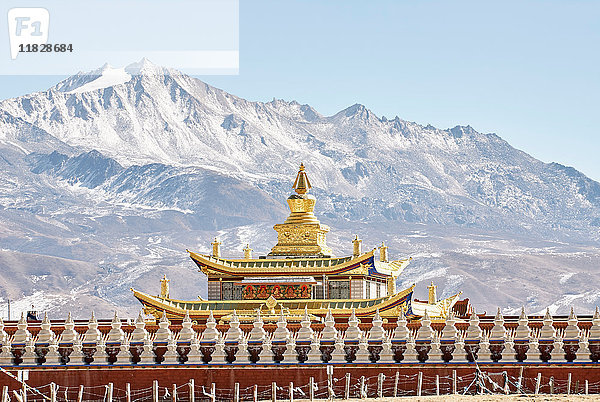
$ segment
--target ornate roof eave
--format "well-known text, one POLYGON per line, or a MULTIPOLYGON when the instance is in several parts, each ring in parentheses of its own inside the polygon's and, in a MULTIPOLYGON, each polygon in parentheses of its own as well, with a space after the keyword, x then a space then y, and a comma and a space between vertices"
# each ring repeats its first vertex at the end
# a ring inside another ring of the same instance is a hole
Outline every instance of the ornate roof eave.
POLYGON ((427 311, 427 314, 432 318, 441 318, 445 319, 448 315, 452 309, 454 305, 458 300, 462 292, 460 292, 445 299, 443 299, 438 301, 434 304, 430 304, 426 302, 422 302, 417 300, 413 300, 411 304, 411 309, 409 315, 412 315, 414 317, 420 317, 424 315, 425 311, 427 311))
MULTIPOLYGON (((282 272, 270 266, 260 267, 268 263, 281 263, 283 268, 288 268, 287 264, 295 264, 290 267, 295 274, 310 275, 320 275, 337 274, 342 273, 346 275, 368 275, 368 270, 369 266, 360 264, 365 261, 374 257, 375 249, 374 249, 355 258, 352 258, 340 264, 322 267, 312 266, 302 266, 293 262, 302 261, 323 261, 341 259, 339 258, 300 258, 278 259, 235 259, 217 258, 210 256, 199 254, 186 250, 192 259, 200 266, 200 270, 206 274, 227 275, 246 275, 251 274, 254 276, 281 276, 282 272), (234 266, 235 263, 255 263, 256 265, 249 267, 234 266), (356 267, 343 272, 345 268, 351 267, 356 264, 360 265, 356 267)), ((399 260, 407 262, 403 265, 395 261, 389 265, 397 270, 406 266, 409 260, 399 260)))
MULTIPOLYGON (((308 307, 308 313, 318 316, 325 316, 330 307, 335 315, 349 316, 354 308, 358 317, 369 317, 379 310, 382 317, 397 317, 400 308, 405 309, 412 303, 412 295, 415 285, 408 288, 398 292, 391 296, 371 300, 337 299, 311 299, 277 300, 278 304, 289 309, 291 314, 298 315, 304 312, 304 306, 308 304, 318 305, 318 308, 308 307), (355 307, 362 304, 370 304, 364 307, 355 307)), ((156 317, 161 316, 163 311, 167 313, 167 318, 182 319, 188 312, 192 318, 207 318, 212 310, 215 317, 224 317, 230 314, 235 310, 240 314, 254 314, 256 306, 261 306, 266 301, 260 300, 242 300, 238 301, 224 300, 205 301, 201 300, 185 301, 154 296, 132 289, 134 296, 145 306, 147 314, 152 314, 156 317), (210 309, 209 306, 226 307, 221 309, 210 309), (191 306, 191 310, 184 308, 180 305, 191 306)))
POLYGON ((406 259, 396 260, 388 262, 375 261, 375 269, 380 273, 384 275, 390 275, 388 276, 398 277, 407 266, 409 265, 412 258, 408 258, 406 259))

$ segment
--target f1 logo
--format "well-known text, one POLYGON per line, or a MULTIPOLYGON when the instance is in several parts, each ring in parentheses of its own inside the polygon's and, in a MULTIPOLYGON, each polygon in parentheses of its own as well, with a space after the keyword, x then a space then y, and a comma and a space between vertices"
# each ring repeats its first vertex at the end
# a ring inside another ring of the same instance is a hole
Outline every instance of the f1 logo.
POLYGON ((43 8, 13 8, 8 11, 8 24, 10 43, 11 59, 16 59, 20 49, 20 45, 33 44, 45 44, 48 38, 49 22, 49 13, 47 9, 43 8))

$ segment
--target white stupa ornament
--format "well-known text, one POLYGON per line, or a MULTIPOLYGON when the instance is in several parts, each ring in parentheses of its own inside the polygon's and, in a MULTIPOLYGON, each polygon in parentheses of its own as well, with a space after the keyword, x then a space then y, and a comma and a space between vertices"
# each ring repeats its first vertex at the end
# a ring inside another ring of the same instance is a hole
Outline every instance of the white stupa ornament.
POLYGON ((356 341, 360 340, 362 336, 362 332, 359 327, 360 322, 356 315, 355 309, 353 308, 350 316, 348 320, 348 327, 345 333, 345 341, 356 341))
POLYGON ((491 353, 489 340, 488 336, 486 332, 482 332, 482 338, 480 342, 480 347, 478 352, 477 353, 477 361, 480 362, 490 363, 492 361, 491 358, 491 353))
POLYGON ((475 311, 473 311, 470 317, 465 339, 468 340, 480 340, 482 335, 482 331, 479 325, 480 321, 475 311))
POLYGON ((178 337, 178 342, 191 342, 195 337, 195 332, 193 329, 193 324, 191 319, 189 315, 189 311, 186 311, 186 314, 182 323, 182 328, 179 332, 178 337))
POLYGON ((383 321, 381 317, 378 308, 372 320, 372 325, 368 332, 368 339, 371 341, 382 341, 385 337, 385 331, 383 327, 383 321))
POLYGON ((492 341, 505 340, 507 336, 507 332, 504 326, 504 319, 501 312, 498 306, 497 312, 494 319, 494 325, 490 333, 489 339, 492 341))
POLYGON ((225 342, 237 342, 243 337, 243 332, 240 328, 240 323, 239 318, 237 314, 235 309, 229 321, 229 328, 225 335, 225 342))
POLYGON ((331 309, 329 307, 327 314, 325 318, 325 326, 321 333, 321 341, 336 341, 338 332, 335 326, 335 321, 333 317, 331 309))
POLYGON ((258 341, 262 342, 267 334, 263 327, 264 327, 264 323, 261 316, 260 309, 258 309, 256 318, 255 318, 253 323, 253 327, 249 334, 249 341, 258 341))
POLYGON ((19 344, 28 342, 31 337, 31 335, 27 328, 27 322, 23 313, 22 313, 20 319, 17 324, 17 331, 14 333, 12 343, 15 344, 19 344))
POLYGON ((458 331, 455 325, 456 322, 453 310, 452 310, 446 319, 444 328, 442 330, 441 336, 441 340, 446 341, 450 341, 458 339, 458 331))
POLYGON ((589 331, 589 336, 588 334, 589 341, 599 341, 600 339, 600 312, 597 306, 594 315, 592 319, 592 325, 589 331))
POLYGON ((142 343, 148 339, 148 333, 145 328, 145 323, 142 312, 141 310, 135 323, 135 328, 132 333, 130 343, 142 343))
POLYGON ((83 343, 98 343, 101 339, 101 334, 98 328, 98 323, 95 316, 94 312, 92 310, 92 314, 90 319, 88 322, 88 328, 84 335, 83 339, 83 343))
POLYGON ((416 336, 416 341, 431 341, 433 338, 433 332, 431 328, 431 321, 426 308, 424 314, 421 320, 421 325, 418 330, 416 336))
POLYGON ((578 320, 575 314, 572 306, 571 308, 570 314, 568 318, 568 324, 565 329, 563 337, 563 341, 578 340, 581 332, 578 326, 578 320))
POLYGON ((286 318, 284 314, 283 308, 281 308, 280 316, 277 322, 277 327, 273 334, 273 342, 283 342, 289 339, 290 334, 287 328, 287 322, 286 318))
POLYGON ((113 319, 111 323, 111 329, 108 334, 107 341, 111 343, 116 342, 120 343, 124 341, 125 335, 122 329, 121 330, 122 325, 121 321, 118 317, 117 312, 115 311, 113 319))
POLYGON ((72 318, 71 312, 69 312, 66 320, 64 325, 64 329, 60 336, 60 343, 65 343, 67 344, 72 343, 79 338, 79 334, 74 330, 75 324, 72 318))
POLYGON ((514 337, 515 341, 521 341, 526 340, 528 341, 531 335, 531 329, 529 328, 527 315, 525 313, 524 307, 522 307, 521 313, 518 320, 518 325, 516 329, 514 337))
POLYGON ((407 325, 407 321, 403 309, 400 309, 399 315, 397 319, 396 327, 393 332, 392 341, 397 342, 404 342, 408 339, 409 335, 409 331, 407 325))
POLYGON ((47 312, 45 312, 44 317, 40 325, 40 330, 37 335, 37 343, 43 344, 51 342, 55 337, 55 333, 51 330, 51 323, 48 317, 47 312))
POLYGON ((553 325, 553 320, 549 310, 549 308, 547 308, 545 315, 543 319, 543 325, 540 330, 539 335, 539 340, 553 340, 556 335, 556 331, 553 325))
POLYGON ((172 334, 170 328, 170 323, 166 315, 166 311, 164 311, 158 323, 159 327, 155 334, 154 338, 154 342, 167 342, 172 339, 172 334))
POLYGON ((304 315, 300 323, 301 327, 297 332, 296 341, 299 342, 303 341, 306 342, 311 341, 314 335, 314 332, 311 327, 311 322, 306 305, 305 307, 304 315))
POLYGON ((217 341, 219 338, 219 332, 216 328, 217 323, 215 319, 211 310, 208 318, 206 322, 206 328, 202 334, 202 341, 206 341, 208 342, 213 341, 217 341))

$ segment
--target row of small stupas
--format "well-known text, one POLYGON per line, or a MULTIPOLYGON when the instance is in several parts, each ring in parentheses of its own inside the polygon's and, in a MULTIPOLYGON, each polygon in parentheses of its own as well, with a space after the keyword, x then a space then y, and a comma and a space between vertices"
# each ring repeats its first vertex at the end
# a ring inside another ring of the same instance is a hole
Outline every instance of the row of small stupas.
POLYGON ((161 281, 161 293, 156 296, 132 289, 134 296, 142 303, 145 312, 159 318, 164 311, 169 319, 181 319, 188 314, 196 322, 205 322, 210 312, 219 320, 230 320, 235 309, 241 322, 251 320, 256 311, 260 311, 266 321, 276 321, 279 317, 272 311, 276 307, 283 310, 289 321, 301 321, 305 308, 312 320, 323 319, 330 309, 334 317, 349 317, 352 310, 360 318, 374 317, 376 310, 383 317, 397 317, 402 310, 409 318, 422 316, 426 308, 431 318, 445 318, 459 299, 459 294, 443 300, 437 300, 434 289, 426 303, 412 300, 414 286, 400 291, 396 290, 396 281, 411 259, 389 260, 387 247, 383 243, 379 249, 379 258, 375 257, 376 249, 365 252, 361 251, 361 240, 356 237, 353 242, 353 254, 345 257, 335 257, 325 241, 330 227, 320 223, 314 214, 316 199, 309 192, 311 185, 302 164, 292 187, 296 191, 287 200, 291 213, 283 224, 273 226, 278 235, 278 242, 267 255, 254 258, 248 244, 244 250, 244 258, 228 258, 221 256, 221 244, 216 238, 212 245, 212 255, 205 255, 188 251, 191 258, 208 280, 208 300, 181 301, 169 297, 169 281, 165 276, 161 281))
POLYGON ((426 311, 419 322, 408 322, 402 311, 394 324, 386 324, 377 311, 369 323, 362 323, 353 311, 345 322, 336 322, 330 310, 322 323, 313 322, 306 309, 300 323, 289 323, 282 310, 276 324, 265 324, 259 312, 254 317, 252 325, 240 323, 238 315, 234 313, 226 325, 218 325, 211 311, 205 325, 194 324, 188 314, 179 325, 171 324, 164 313, 156 326, 145 321, 141 313, 134 325, 122 322, 116 315, 110 324, 99 325, 94 316, 84 325, 74 323, 70 314, 66 321, 51 322, 46 315, 41 323, 30 324, 22 317, 16 326, 5 326, 0 319, 0 366, 105 365, 115 366, 126 365, 244 364, 399 363, 464 363, 476 361, 480 363, 542 363, 597 362, 600 358, 600 314, 597 308, 593 317, 577 317, 573 311, 566 320, 553 318, 548 311, 542 319, 530 319, 523 310, 518 319, 505 320, 498 309, 496 317, 480 317, 473 313, 468 322, 457 322, 452 312, 443 322, 433 323, 426 311))

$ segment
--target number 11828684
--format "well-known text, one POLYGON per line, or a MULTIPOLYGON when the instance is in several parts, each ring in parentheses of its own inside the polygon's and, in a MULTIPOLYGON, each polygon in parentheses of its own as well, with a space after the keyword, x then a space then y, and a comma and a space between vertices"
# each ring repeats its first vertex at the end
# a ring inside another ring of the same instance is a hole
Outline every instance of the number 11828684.
POLYGON ((38 52, 41 53, 48 53, 53 52, 58 53, 73 52, 73 44, 19 44, 19 52, 30 53, 38 52))

